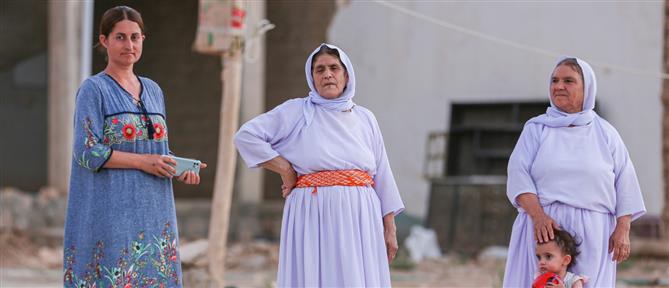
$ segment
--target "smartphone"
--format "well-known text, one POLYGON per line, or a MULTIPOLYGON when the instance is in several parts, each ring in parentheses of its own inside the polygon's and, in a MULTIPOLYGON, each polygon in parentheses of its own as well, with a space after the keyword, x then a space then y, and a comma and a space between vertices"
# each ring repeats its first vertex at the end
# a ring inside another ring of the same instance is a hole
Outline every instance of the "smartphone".
POLYGON ((168 155, 170 157, 176 161, 176 165, 175 167, 176 171, 175 176, 181 176, 184 172, 188 171, 192 171, 199 175, 200 165, 201 161, 199 160, 168 155))

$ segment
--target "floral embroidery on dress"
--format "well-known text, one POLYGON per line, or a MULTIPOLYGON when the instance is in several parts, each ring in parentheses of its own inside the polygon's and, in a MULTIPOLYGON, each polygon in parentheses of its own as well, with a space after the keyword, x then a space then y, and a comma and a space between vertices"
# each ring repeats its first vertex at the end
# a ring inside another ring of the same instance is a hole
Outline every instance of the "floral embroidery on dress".
POLYGON ((155 133, 154 134, 154 139, 159 140, 161 139, 166 135, 164 125, 160 123, 155 123, 153 124, 155 133))
MULTIPOLYGON (((141 140, 149 140, 147 125, 146 127, 147 120, 145 115, 140 115, 129 113, 125 114, 121 114, 109 117, 105 122, 103 144, 107 145, 118 144, 125 142, 133 142, 141 140)), ((167 140, 167 130, 163 118, 158 115, 149 115, 154 128, 153 141, 163 142, 167 140)))
POLYGON ((86 148, 82 151, 82 155, 77 159, 77 163, 84 168, 91 169, 90 164, 90 159, 86 156, 89 154, 94 157, 107 159, 112 151, 105 147, 98 146, 98 140, 97 136, 93 133, 92 128, 92 122, 90 118, 86 117, 83 122, 84 132, 84 144, 86 148))
POLYGON ((104 288, 102 287, 121 288, 144 287, 174 287, 180 285, 177 269, 178 265, 177 256, 177 244, 170 223, 166 223, 160 236, 153 235, 152 239, 147 239, 144 232, 139 232, 135 240, 119 251, 119 256, 115 266, 110 267, 100 264, 105 256, 105 244, 99 240, 93 250, 91 262, 86 264, 86 269, 82 274, 78 275, 72 270, 76 263, 76 247, 72 246, 65 250, 64 286, 69 288, 74 287, 78 288, 87 287, 104 288))
POLYGON ((124 138, 128 141, 133 141, 135 137, 136 131, 136 130, 135 126, 131 123, 128 123, 123 126, 122 131, 123 138, 124 138))
POLYGON ((91 126, 92 126, 92 121, 87 117, 84 121, 84 127, 86 134, 85 145, 87 148, 91 148, 97 144, 97 137, 93 134, 91 126))

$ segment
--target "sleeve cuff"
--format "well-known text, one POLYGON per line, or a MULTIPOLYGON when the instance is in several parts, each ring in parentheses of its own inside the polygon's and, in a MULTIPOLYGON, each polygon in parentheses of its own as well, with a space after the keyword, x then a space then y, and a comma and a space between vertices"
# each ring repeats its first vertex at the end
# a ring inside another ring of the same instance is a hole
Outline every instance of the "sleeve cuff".
POLYGON ((514 193, 512 199, 510 199, 512 204, 515 208, 521 209, 521 207, 517 201, 517 199, 520 195, 529 193, 532 194, 537 195, 537 192, 536 192, 532 190, 524 190, 526 191, 518 192, 514 193))
POLYGON ((247 167, 250 168, 258 168, 260 165, 261 164, 266 162, 279 156, 281 155, 275 151, 272 151, 273 153, 266 157, 261 158, 252 162, 244 161, 247 163, 247 167))
POLYGON ((400 207, 386 211, 383 212, 383 216, 385 216, 391 213, 392 213, 396 216, 403 212, 405 209, 405 207, 401 206, 403 207, 400 207))
POLYGON ((616 212, 616 218, 618 218, 627 215, 631 215, 631 220, 634 221, 639 218, 645 214, 646 214, 646 210, 644 209, 633 212, 629 211, 616 212))
POLYGON ((94 171, 95 172, 99 172, 109 160, 111 157, 114 151, 113 148, 109 147, 109 153, 108 155, 102 162, 94 171))

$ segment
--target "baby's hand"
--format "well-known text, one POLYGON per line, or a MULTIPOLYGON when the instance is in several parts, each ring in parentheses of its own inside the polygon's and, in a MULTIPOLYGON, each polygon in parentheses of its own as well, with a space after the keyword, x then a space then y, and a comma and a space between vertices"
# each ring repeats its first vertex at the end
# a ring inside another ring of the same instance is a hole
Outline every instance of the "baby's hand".
POLYGON ((565 288, 565 285, 563 281, 559 277, 555 277, 555 278, 558 282, 558 284, 555 284, 551 281, 549 281, 546 285, 546 287, 559 288, 565 288))

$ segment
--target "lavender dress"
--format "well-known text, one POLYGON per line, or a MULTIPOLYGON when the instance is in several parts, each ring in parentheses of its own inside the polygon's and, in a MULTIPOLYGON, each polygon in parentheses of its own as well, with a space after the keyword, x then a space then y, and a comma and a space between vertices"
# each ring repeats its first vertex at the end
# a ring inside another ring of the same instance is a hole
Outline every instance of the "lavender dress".
POLYGON ((181 270, 178 252, 178 234, 171 180, 154 176, 135 169, 107 169, 102 167, 114 151, 148 154, 167 154, 169 150, 162 92, 156 83, 146 78, 139 77, 142 86, 141 97, 154 128, 153 140, 148 138, 146 115, 133 103, 130 95, 107 74, 100 73, 85 80, 77 93, 74 124, 74 143, 72 169, 65 229, 64 249, 64 287, 181 287, 181 270))
POLYGON ((367 172, 374 178, 374 187, 347 187, 343 186, 319 187, 316 194, 312 194, 313 188, 295 188, 286 199, 282 223, 278 280, 278 287, 390 287, 390 277, 383 232, 382 216, 391 213, 399 214, 404 208, 388 160, 377 121, 370 111, 351 102, 355 85, 355 79, 352 65, 342 50, 330 45, 340 51, 340 56, 348 71, 349 80, 345 93, 337 99, 341 102, 328 102, 319 97, 313 88, 310 70, 311 55, 306 65, 307 80, 312 90, 309 97, 289 100, 274 109, 251 120, 241 127, 235 139, 236 146, 250 168, 281 155, 291 162, 297 173, 301 175, 327 170, 359 169, 367 172))
POLYGON ((615 128, 593 111, 596 92, 596 83, 593 70, 587 63, 579 59, 578 62, 584 72, 584 105, 582 113, 567 114, 551 106, 546 113, 529 120, 523 130, 509 161, 508 172, 507 194, 511 203, 520 210, 513 226, 504 280, 504 287, 531 287, 533 276, 538 266, 535 254, 535 243, 532 219, 516 202, 517 196, 524 193, 536 194, 544 211, 564 229, 577 236, 582 242, 579 248, 581 252, 571 272, 589 277, 586 287, 615 287, 616 277, 616 264, 608 250, 608 240, 615 227, 617 217, 631 215, 633 220, 643 215, 646 211, 634 167, 624 144, 615 128))

